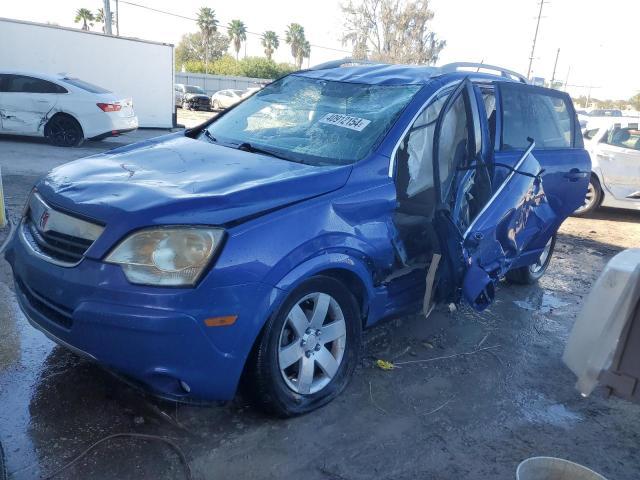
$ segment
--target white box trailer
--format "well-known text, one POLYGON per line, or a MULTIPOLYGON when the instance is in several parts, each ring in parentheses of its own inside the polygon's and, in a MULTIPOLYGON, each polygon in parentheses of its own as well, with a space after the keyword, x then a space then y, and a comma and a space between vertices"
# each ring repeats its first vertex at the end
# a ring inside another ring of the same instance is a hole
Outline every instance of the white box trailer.
POLYGON ((51 25, 0 18, 0 70, 17 70, 39 72, 50 74, 67 73, 110 90, 123 97, 132 98, 135 111, 138 117, 140 127, 171 128, 174 123, 174 45, 123 37, 110 36, 99 33, 51 25))

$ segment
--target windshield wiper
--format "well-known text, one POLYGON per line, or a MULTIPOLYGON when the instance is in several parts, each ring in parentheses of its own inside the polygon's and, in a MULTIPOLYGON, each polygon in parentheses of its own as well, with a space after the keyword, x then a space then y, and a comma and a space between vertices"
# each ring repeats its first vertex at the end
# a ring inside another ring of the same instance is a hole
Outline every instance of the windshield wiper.
POLYGON ((294 161, 289 158, 280 155, 272 151, 253 146, 253 145, 247 142, 243 142, 236 147, 237 149, 253 153, 257 153, 262 154, 281 159, 289 161, 294 161))
POLYGON ((203 134, 213 143, 218 143, 217 139, 211 133, 206 127, 203 131, 203 134))

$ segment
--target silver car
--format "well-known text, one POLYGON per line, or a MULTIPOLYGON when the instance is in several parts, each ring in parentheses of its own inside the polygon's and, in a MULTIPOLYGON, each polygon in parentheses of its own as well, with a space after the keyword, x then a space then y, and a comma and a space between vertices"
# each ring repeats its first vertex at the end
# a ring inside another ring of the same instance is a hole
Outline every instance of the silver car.
POLYGON ((213 94, 211 98, 211 106, 213 110, 220 110, 228 108, 234 105, 244 99, 244 91, 235 89, 224 89, 226 90, 221 90, 213 94))
POLYGON ((574 214, 581 215, 588 213, 600 206, 627 209, 640 210, 640 138, 639 119, 628 117, 613 117, 605 119, 590 120, 584 133, 585 148, 589 151, 592 162, 592 174, 584 204, 574 214))

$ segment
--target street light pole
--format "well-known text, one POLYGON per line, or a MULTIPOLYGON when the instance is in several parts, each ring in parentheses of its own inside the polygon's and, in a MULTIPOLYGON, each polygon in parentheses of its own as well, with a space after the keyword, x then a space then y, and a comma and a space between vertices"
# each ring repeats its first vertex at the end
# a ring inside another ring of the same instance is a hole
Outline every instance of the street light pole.
POLYGON ((103 0, 104 8, 104 12, 105 20, 104 18, 105 26, 105 33, 108 35, 112 35, 112 18, 110 6, 110 0, 103 0))
POLYGON ((118 36, 120 35, 119 30, 119 0, 115 0, 115 5, 116 25, 116 35, 118 36))
POLYGON ((539 13, 537 19, 536 27, 529 62, 527 77, 530 79, 532 63, 534 56, 535 49, 539 28, 544 3, 544 0, 540 0, 540 6, 539 13))
POLYGON ((558 48, 554 65, 552 77, 550 87, 553 88, 557 66, 560 50, 560 48, 558 48))

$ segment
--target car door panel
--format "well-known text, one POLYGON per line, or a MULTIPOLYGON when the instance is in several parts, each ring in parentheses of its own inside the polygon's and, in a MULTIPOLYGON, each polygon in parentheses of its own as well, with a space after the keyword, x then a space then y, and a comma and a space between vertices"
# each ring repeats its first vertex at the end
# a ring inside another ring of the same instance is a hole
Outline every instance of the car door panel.
POLYGON ((597 148, 595 153, 602 173, 604 182, 606 187, 617 200, 628 200, 628 197, 640 191, 640 151, 606 144, 600 144, 597 148))

